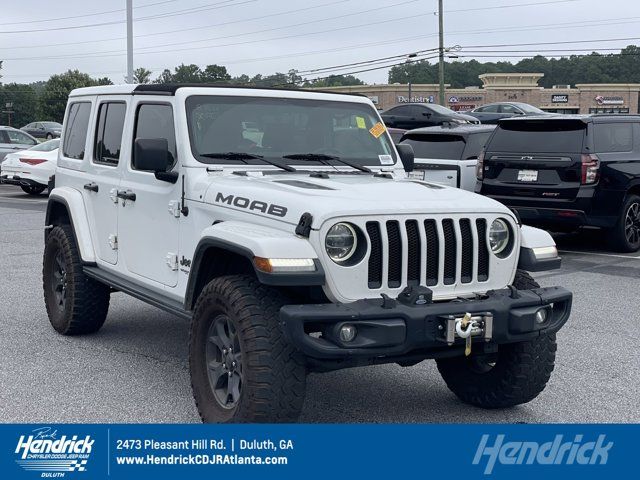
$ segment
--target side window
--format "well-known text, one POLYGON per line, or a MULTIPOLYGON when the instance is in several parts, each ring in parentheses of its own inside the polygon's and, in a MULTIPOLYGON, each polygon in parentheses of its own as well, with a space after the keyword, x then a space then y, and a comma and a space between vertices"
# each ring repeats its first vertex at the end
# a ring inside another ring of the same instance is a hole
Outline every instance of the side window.
POLYGON ((501 113, 516 114, 521 112, 517 109, 517 108, 512 105, 506 104, 500 105, 500 109, 501 113))
POLYGON ((94 162, 113 166, 117 165, 120 157, 122 137, 126 111, 126 104, 121 102, 107 102, 100 105, 99 109, 94 148, 94 162))
POLYGON ((499 105, 488 105, 484 107, 483 108, 483 112, 490 113, 498 113, 499 107, 499 105))
MULTIPOLYGON (((137 109, 136 122, 134 133, 134 141, 140 138, 145 139, 166 139, 168 143, 169 151, 168 171, 175 165, 177 156, 176 148, 175 131, 172 106, 165 104, 140 104, 137 109)), ((132 167, 136 170, 136 160, 134 155, 132 159, 132 167)))
POLYGON ((34 145, 38 143, 29 136, 20 131, 14 130, 7 130, 6 132, 9 138, 10 143, 14 144, 23 145, 34 145))
POLYGON ((632 123, 611 123, 609 124, 596 124, 595 127, 594 139, 596 152, 600 153, 617 152, 627 152, 632 151, 633 142, 632 123))
POLYGON ((84 158, 91 106, 91 102, 78 102, 70 105, 64 136, 63 153, 64 157, 82 160, 84 158))

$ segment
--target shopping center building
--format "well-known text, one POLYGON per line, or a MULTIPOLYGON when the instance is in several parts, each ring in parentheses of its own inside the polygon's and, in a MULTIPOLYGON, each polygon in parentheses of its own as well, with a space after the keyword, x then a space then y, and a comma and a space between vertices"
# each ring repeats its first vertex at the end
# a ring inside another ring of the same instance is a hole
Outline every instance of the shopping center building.
MULTIPOLYGON (((640 84, 591 84, 557 85, 552 88, 539 87, 538 82, 545 75, 541 73, 492 73, 479 76, 484 86, 458 89, 446 88, 445 106, 457 111, 470 110, 488 103, 509 101, 529 103, 546 111, 558 113, 639 113, 639 100, 640 84)), ((323 88, 323 90, 363 94, 369 97, 381 111, 402 103, 438 103, 438 84, 390 84, 386 85, 369 85, 323 88)))

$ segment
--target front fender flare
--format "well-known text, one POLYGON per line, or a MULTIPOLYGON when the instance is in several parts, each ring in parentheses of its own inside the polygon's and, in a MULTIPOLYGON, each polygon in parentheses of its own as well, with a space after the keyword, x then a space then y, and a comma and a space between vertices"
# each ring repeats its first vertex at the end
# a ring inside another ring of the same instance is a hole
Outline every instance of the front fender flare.
POLYGON ((94 247, 92 241, 85 204, 81 193, 76 190, 69 187, 59 187, 52 190, 49 196, 45 220, 45 224, 47 228, 52 226, 51 214, 56 203, 63 205, 67 212, 75 237, 76 244, 83 262, 89 264, 94 264, 96 260, 94 247))
POLYGON ((185 307, 190 310, 195 302, 196 287, 200 276, 204 271, 203 266, 203 260, 208 249, 215 248, 241 255, 249 260, 259 281, 263 284, 277 286, 322 286, 325 282, 324 270, 318 259, 314 249, 307 239, 298 237, 293 234, 272 228, 254 225, 242 222, 230 221, 218 223, 204 229, 201 234, 201 238, 195 250, 190 271, 185 300, 185 307), (271 258, 310 258, 314 260, 316 270, 312 272, 268 273, 256 269, 253 261, 254 257, 271 258))
POLYGON ((518 268, 530 272, 536 272, 552 270, 560 268, 561 264, 561 257, 558 255, 555 241, 549 233, 543 230, 529 226, 523 225, 521 228, 521 244, 518 264, 518 268))

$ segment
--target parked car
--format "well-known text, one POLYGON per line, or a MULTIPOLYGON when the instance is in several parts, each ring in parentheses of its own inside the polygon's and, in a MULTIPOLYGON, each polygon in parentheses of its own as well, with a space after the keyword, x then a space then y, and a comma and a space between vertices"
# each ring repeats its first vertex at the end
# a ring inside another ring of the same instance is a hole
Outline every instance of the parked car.
POLYGON ((415 103, 396 106, 382 113, 381 115, 384 122, 387 127, 406 129, 408 130, 418 128, 441 125, 445 123, 479 123, 478 119, 468 115, 459 113, 437 104, 429 104, 415 103))
POLYGON ((10 184, 20 186, 25 193, 32 195, 38 195, 44 191, 48 186, 49 180, 55 173, 57 163, 58 151, 60 140, 54 139, 36 145, 27 150, 7 154, 0 165, 0 183, 10 184))
POLYGON ((559 115, 552 117, 507 119, 501 120, 478 163, 478 183, 476 191, 493 198, 516 210, 524 223, 561 231, 587 226, 605 229, 613 246, 623 252, 637 251, 640 247, 640 115, 559 115))
POLYGON ((513 212, 492 199, 407 178, 415 160, 410 146, 393 145, 372 102, 366 97, 304 91, 239 89, 176 85, 118 85, 75 89, 69 96, 59 162, 44 221, 43 282, 44 304, 52 327, 63 336, 96 333, 105 322, 114 290, 124 292, 191 322, 188 364, 195 403, 202 419, 208 422, 295 422, 304 403, 306 374, 388 362, 408 366, 433 357, 447 386, 466 403, 485 408, 505 408, 531 401, 545 388, 555 362, 556 332, 565 324, 571 311, 572 293, 560 287, 541 288, 527 272, 559 268, 559 256, 537 259, 537 253, 556 249, 550 234, 527 226, 521 229, 513 212), (254 122, 263 134, 259 145, 246 140, 242 122, 254 122))
POLYGON ((423 128, 409 131, 404 134, 400 143, 411 145, 415 153, 415 166, 411 176, 418 179, 473 191, 476 183, 476 169, 477 159, 486 142, 495 128, 493 125, 481 125, 465 124, 423 128))
POLYGON ((538 115, 554 115, 554 114, 546 112, 534 106, 525 103, 517 102, 497 102, 478 107, 472 111, 466 112, 471 116, 475 117, 482 123, 496 124, 500 119, 509 118, 516 116, 538 115))
POLYGON ((20 130, 6 126, 0 126, 0 161, 2 161, 7 154, 26 149, 38 144, 38 141, 30 135, 20 130))
POLYGON ((42 122, 33 122, 21 128, 21 129, 36 138, 47 139, 60 138, 62 130, 62 125, 57 122, 44 121, 42 122))
POLYGON ((394 144, 398 144, 406 131, 407 130, 395 128, 387 128, 388 132, 390 135, 392 139, 394 144))

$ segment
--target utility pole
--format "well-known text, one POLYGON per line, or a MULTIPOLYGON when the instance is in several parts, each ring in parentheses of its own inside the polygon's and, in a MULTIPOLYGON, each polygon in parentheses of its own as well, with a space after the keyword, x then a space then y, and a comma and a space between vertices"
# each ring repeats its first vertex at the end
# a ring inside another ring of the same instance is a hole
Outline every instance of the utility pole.
POLYGON ((126 0, 127 33, 127 83, 134 83, 133 70, 133 33, 132 4, 133 0, 126 0))
POLYGON ((444 44, 443 11, 443 0, 439 0, 439 8, 438 12, 439 18, 439 104, 443 106, 445 105, 444 78, 444 44))

